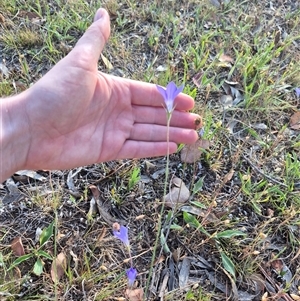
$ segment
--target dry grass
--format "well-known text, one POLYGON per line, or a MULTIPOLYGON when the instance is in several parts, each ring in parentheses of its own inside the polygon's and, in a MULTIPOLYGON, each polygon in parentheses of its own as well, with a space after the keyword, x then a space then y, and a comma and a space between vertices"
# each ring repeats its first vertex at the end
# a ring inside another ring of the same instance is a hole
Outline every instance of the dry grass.
MULTIPOLYGON (((194 111, 203 115, 205 126, 204 138, 211 141, 211 147, 203 153, 200 161, 190 165, 181 162, 180 153, 170 156, 170 175, 180 177, 192 192, 199 179, 204 180, 188 204, 180 210, 165 210, 162 219, 162 231, 171 254, 158 248, 149 294, 149 300, 261 300, 265 292, 273 300, 291 300, 291 294, 299 296, 300 236, 300 132, 291 128, 289 122, 291 115, 299 109, 299 101, 294 92, 294 87, 300 87, 300 26, 300 8, 297 1, 227 1, 216 7, 217 1, 109 1, 100 2, 111 13, 112 35, 103 53, 113 66, 109 72, 103 61, 99 60, 99 69, 117 75, 166 85, 170 80, 185 84, 185 92, 197 98, 194 111), (243 96, 240 101, 236 101, 237 91, 243 96), (184 274, 190 280, 182 286, 184 274), (162 288, 165 279, 167 286, 162 288)), ((146 287, 157 228, 164 183, 165 158, 134 161, 108 162, 71 171, 53 172, 51 176, 45 171, 38 172, 47 179, 43 182, 26 176, 13 175, 13 182, 17 184, 17 191, 9 193, 9 183, 0 186, 3 203, 0 208, 0 300, 123 300, 126 283, 124 271, 128 266, 126 251, 112 236, 109 218, 120 220, 128 225, 135 266, 139 272, 138 287, 146 287), (34 275, 33 266, 38 255, 39 243, 35 238, 37 228, 44 229, 54 220, 54 233, 42 249, 52 258, 62 251, 67 255, 67 267, 60 283, 54 284, 50 277, 51 259, 43 257, 43 273, 39 276, 34 275), (15 237, 21 237, 26 253, 35 256, 11 268, 17 258, 12 252, 10 244, 15 237), (92 195, 89 185, 96 185, 101 193, 102 213, 88 214, 92 195), (140 169, 140 180, 133 172, 140 169)), ((10 73, 6 75, 1 73, 0 96, 5 96, 22 90, 42 76, 56 62, 67 54, 90 23, 100 3, 96 1, 37 1, 5 0, 0 3, 0 57, 10 73)))

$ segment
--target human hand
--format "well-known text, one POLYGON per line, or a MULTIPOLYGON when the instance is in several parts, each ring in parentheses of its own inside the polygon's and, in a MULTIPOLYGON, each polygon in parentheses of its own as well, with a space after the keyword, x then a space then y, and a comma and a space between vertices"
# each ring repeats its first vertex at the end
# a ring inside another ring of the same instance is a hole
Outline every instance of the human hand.
MULTIPOLYGON (((25 169, 66 169, 115 159, 148 157, 166 155, 168 147, 167 142, 166 112, 163 106, 163 100, 155 85, 111 76, 97 71, 97 63, 101 52, 110 34, 110 23, 108 14, 103 8, 97 12, 94 22, 69 54, 52 68, 48 73, 28 90, 24 92, 20 104, 22 108, 19 115, 26 120, 24 130, 28 136, 23 148, 26 153, 21 167, 25 169)), ((197 134, 194 130, 194 122, 198 115, 187 113, 194 105, 192 98, 181 93, 175 100, 176 107, 171 120, 169 149, 171 153, 176 151, 178 143, 192 143, 196 141, 197 134)))

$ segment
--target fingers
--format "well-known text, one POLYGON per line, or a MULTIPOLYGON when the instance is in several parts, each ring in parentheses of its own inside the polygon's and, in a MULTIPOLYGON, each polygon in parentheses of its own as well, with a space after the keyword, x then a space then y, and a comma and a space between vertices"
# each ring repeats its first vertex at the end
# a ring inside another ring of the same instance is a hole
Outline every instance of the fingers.
MULTIPOLYGON (((166 110, 163 108, 152 107, 140 106, 133 106, 134 119, 136 123, 157 124, 162 125, 166 125, 167 119, 166 114, 166 110)), ((171 126, 184 128, 195 129, 195 121, 200 115, 182 111, 174 110, 172 114, 171 121, 171 126)))
MULTIPOLYGON (((157 125, 139 124, 135 124, 132 129, 129 140, 142 141, 162 142, 167 140, 167 126, 157 125)), ((197 140, 198 136, 195 130, 178 128, 176 127, 170 127, 169 132, 169 140, 178 144, 180 143, 189 144, 193 143, 197 140)))
MULTIPOLYGON (((157 143, 149 142, 127 140, 124 145, 121 152, 117 155, 117 159, 134 158, 138 158, 153 157, 162 156, 166 155, 168 150, 168 146, 167 142, 155 142, 157 143)), ((176 152, 177 148, 177 144, 170 141, 169 146, 169 153, 173 153, 176 152)))
MULTIPOLYGON (((164 101, 162 96, 159 92, 154 84, 147 83, 136 81, 130 80, 126 80, 130 90, 131 94, 132 104, 137 105, 147 106, 164 107, 164 101)), ((182 93, 180 93, 175 99, 175 109, 178 110, 184 110, 184 111, 192 109, 194 105, 194 101, 192 97, 182 93)), ((125 80, 124 78, 119 80, 125 80)))
POLYGON ((93 24, 89 27, 82 37, 80 38, 75 47, 71 53, 78 55, 78 59, 85 63, 87 68, 91 65, 96 66, 100 55, 109 37, 110 33, 110 21, 108 13, 105 9, 99 9, 96 13, 93 24))

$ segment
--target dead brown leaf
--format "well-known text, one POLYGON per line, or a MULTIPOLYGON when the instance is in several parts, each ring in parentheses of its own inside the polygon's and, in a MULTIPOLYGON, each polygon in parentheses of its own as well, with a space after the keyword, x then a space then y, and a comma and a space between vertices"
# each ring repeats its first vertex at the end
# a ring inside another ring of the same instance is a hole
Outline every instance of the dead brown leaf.
POLYGON ((234 61, 230 56, 225 54, 221 54, 219 58, 218 57, 219 62, 216 64, 220 67, 227 68, 231 68, 234 61))
POLYGON ((30 11, 20 10, 18 15, 19 17, 31 20, 33 19, 40 18, 40 15, 35 12, 30 11))
POLYGON ((295 130, 300 130, 300 111, 298 111, 294 113, 290 118, 290 127, 295 130))
POLYGON ((278 30, 275 35, 274 40, 274 45, 277 47, 280 41, 281 35, 280 31, 278 30))
POLYGON ((180 259, 181 248, 179 247, 175 249, 172 253, 173 258, 176 263, 178 263, 180 259))
POLYGON ((19 256, 17 257, 24 255, 25 253, 21 238, 22 237, 18 237, 16 238, 12 241, 11 246, 13 252, 15 256, 19 256))
POLYGON ((225 54, 221 54, 220 58, 219 56, 219 60, 220 62, 224 62, 233 63, 234 61, 234 59, 230 57, 231 56, 225 54))
POLYGON ((142 215, 137 216, 136 215, 135 220, 144 220, 146 215, 142 214, 142 215))
MULTIPOLYGON (((15 174, 21 177, 26 177, 22 179, 24 180, 24 181, 29 179, 27 178, 31 178, 31 179, 43 182, 47 180, 47 178, 39 174, 35 171, 31 170, 18 170, 20 171, 15 172, 15 174)), ((19 180, 21 180, 20 178, 19 180)))
POLYGON ((113 66, 109 60, 101 53, 101 58, 103 62, 107 68, 109 70, 113 69, 113 66))
POLYGON ((51 277, 53 281, 55 283, 59 281, 64 274, 64 272, 66 268, 66 257, 64 253, 62 252, 57 255, 57 256, 53 261, 51 267, 51 277))
POLYGON ((98 211, 97 208, 96 201, 94 197, 93 196, 90 202, 90 206, 87 216, 90 217, 94 217, 98 211))
MULTIPOLYGON (((13 282, 15 287, 13 288, 19 288, 21 281, 18 280, 21 280, 22 276, 20 269, 18 267, 14 267, 10 273, 5 273, 4 278, 5 281, 9 282, 13 282)), ((1 301, 3 300, 1 299, 0 299, 1 301)))
POLYGON ((261 301, 265 301, 269 300, 268 296, 268 292, 265 292, 262 297, 261 300, 261 301))
POLYGON ((64 234, 60 231, 58 231, 56 236, 56 240, 58 241, 66 236, 65 234, 64 234))
POLYGON ((231 180, 233 176, 235 171, 233 170, 235 169, 231 169, 225 176, 223 181, 224 183, 224 184, 231 180))
POLYGON ((199 88, 201 87, 201 79, 204 73, 204 72, 201 71, 197 73, 197 75, 196 73, 192 79, 194 84, 199 88))
POLYGON ((96 245, 99 246, 103 240, 107 232, 107 228, 103 227, 100 231, 99 236, 98 234, 96 245))
POLYGON ((70 251, 70 255, 71 255, 74 262, 74 269, 77 269, 78 267, 79 260, 77 255, 71 250, 70 251))
POLYGON ((290 282, 291 281, 293 277, 292 273, 288 267, 282 259, 278 258, 279 259, 276 259, 271 262, 271 266, 274 271, 279 275, 283 275, 282 277, 286 282, 290 282))
POLYGON ((297 301, 300 300, 300 296, 295 294, 290 294, 290 295, 292 299, 297 301))
POLYGON ((0 12, 0 23, 4 24, 5 22, 5 18, 4 17, 0 12))
POLYGON ((90 185, 89 188, 90 189, 92 193, 94 198, 96 199, 100 197, 100 192, 98 188, 94 185, 90 185))
POLYGON ((283 263, 282 260, 278 259, 276 259, 272 261, 271 264, 272 268, 280 272, 281 272, 283 267, 283 263))
POLYGON ((172 187, 170 192, 164 197, 165 205, 171 208, 175 207, 179 204, 183 204, 188 201, 188 200, 190 196, 190 192, 183 181, 177 177, 173 178, 172 183, 174 186, 172 187))
POLYGON ((120 221, 109 214, 107 206, 104 205, 104 201, 97 186, 93 185, 90 185, 89 187, 93 195, 93 197, 90 204, 90 209, 89 213, 92 214, 96 214, 96 211, 95 211, 97 208, 100 215, 108 224, 112 224, 116 221, 120 221), (96 204, 96 208, 95 206, 96 204))
POLYGON ((167 258, 163 255, 162 255, 155 261, 155 265, 159 264, 165 261, 166 259, 167 258))
POLYGON ((198 139, 194 144, 190 145, 185 145, 182 150, 181 153, 181 161, 187 163, 193 163, 199 160, 201 156, 202 152, 202 149, 208 149, 210 145, 210 141, 203 139, 198 139))
POLYGON ((14 79, 12 83, 14 88, 17 92, 21 92, 26 90, 27 88, 27 86, 23 83, 20 81, 14 81, 14 79))
POLYGON ((272 218, 274 215, 274 210, 270 209, 272 208, 267 208, 266 212, 267 214, 266 213, 267 217, 272 218))
POLYGON ((143 299, 143 293, 144 293, 142 288, 138 289, 126 289, 125 294, 127 298, 131 301, 142 301, 143 299))
MULTIPOLYGON (((8 78, 9 76, 9 71, 7 67, 6 67, 4 63, 0 63, 0 74, 4 74, 3 75, 8 78)), ((0 15, 0 20, 1 18, 1 13, 0 15)), ((1 24, 1 20, 0 22, 1 24)))
POLYGON ((260 274, 254 273, 249 275, 246 278, 248 285, 252 286, 255 291, 256 295, 257 294, 264 291, 265 287, 265 280, 260 274))

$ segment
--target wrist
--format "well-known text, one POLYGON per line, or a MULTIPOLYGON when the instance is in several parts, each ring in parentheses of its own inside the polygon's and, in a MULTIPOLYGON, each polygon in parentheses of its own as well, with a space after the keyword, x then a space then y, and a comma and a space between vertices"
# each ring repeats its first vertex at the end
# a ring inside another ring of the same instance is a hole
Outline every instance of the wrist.
POLYGON ((22 93, 8 98, 0 99, 0 112, 1 116, 0 133, 0 184, 15 172, 25 167, 26 159, 30 143, 30 129, 26 112, 25 100, 28 98, 28 92, 26 91, 22 93))

